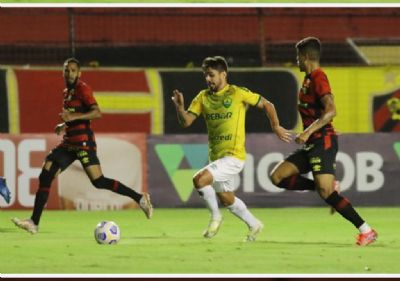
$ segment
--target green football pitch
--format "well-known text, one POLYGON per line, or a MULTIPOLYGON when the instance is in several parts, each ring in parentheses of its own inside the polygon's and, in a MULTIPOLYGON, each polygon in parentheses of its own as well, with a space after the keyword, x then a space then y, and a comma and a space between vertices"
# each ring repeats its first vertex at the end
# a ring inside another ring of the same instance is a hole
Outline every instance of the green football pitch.
POLYGON ((208 222, 208 212, 204 209, 155 209, 153 220, 147 220, 140 210, 108 211, 44 211, 39 234, 32 235, 14 226, 10 221, 11 217, 26 217, 31 213, 27 211, 0 211, 0 273, 5 274, 57 274, 164 274, 348 274, 398 274, 400 270, 399 264, 400 256, 400 208, 359 208, 360 213, 379 233, 378 241, 364 248, 354 245, 357 231, 338 214, 331 216, 328 208, 307 208, 251 209, 265 224, 264 230, 255 242, 249 243, 242 242, 247 232, 246 226, 226 210, 223 211, 224 221, 218 235, 211 239, 206 239, 201 236, 202 231, 208 222), (113 220, 121 227, 121 241, 116 245, 99 245, 95 242, 93 232, 96 224, 102 220, 113 220))

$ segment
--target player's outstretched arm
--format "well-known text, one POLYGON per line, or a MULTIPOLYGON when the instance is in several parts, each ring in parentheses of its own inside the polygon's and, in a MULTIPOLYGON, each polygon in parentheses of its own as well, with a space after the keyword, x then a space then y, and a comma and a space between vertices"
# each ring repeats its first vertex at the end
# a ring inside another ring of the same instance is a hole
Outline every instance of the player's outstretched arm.
POLYGON ((76 120, 91 120, 101 118, 102 115, 99 106, 95 104, 91 106, 90 111, 89 111, 85 113, 76 113, 70 112, 64 109, 63 110, 60 114, 61 119, 65 122, 68 122, 76 120))
POLYGON ((292 138, 291 137, 291 132, 280 126, 279 121, 274 105, 263 97, 262 96, 260 101, 257 105, 257 107, 263 110, 266 114, 270 121, 271 127, 274 132, 278 137, 280 139, 285 142, 290 142, 292 138))
POLYGON ((301 133, 297 135, 295 139, 296 143, 301 144, 305 143, 312 134, 327 124, 332 121, 332 120, 336 115, 336 108, 334 103, 333 96, 329 94, 322 97, 321 100, 324 109, 320 118, 316 120, 301 133))
POLYGON ((184 105, 184 99, 183 94, 179 91, 174 89, 173 93, 172 100, 175 106, 176 111, 177 113, 178 121, 181 126, 185 128, 190 126, 197 117, 193 114, 190 113, 185 110, 184 105))

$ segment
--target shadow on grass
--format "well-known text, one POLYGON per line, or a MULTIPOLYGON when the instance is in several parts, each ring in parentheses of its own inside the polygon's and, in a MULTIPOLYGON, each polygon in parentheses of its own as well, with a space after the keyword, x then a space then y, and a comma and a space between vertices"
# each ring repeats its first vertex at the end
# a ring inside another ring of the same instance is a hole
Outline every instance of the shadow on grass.
POLYGON ((19 229, 15 228, 9 227, 11 228, 0 228, 0 233, 9 233, 18 232, 18 230, 19 229))

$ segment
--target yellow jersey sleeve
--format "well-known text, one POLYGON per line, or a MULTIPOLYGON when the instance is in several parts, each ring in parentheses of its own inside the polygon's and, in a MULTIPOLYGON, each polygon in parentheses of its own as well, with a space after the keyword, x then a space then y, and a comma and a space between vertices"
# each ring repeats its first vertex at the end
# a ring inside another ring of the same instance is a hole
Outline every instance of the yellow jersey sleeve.
POLYGON ((203 111, 202 96, 203 98, 204 92, 205 91, 201 91, 192 101, 188 109, 188 113, 189 112, 197 116, 197 117, 200 116, 203 111))
POLYGON ((256 106, 260 101, 261 99, 261 95, 257 93, 255 93, 251 91, 246 88, 242 87, 240 87, 242 94, 242 96, 243 102, 252 106, 256 106))

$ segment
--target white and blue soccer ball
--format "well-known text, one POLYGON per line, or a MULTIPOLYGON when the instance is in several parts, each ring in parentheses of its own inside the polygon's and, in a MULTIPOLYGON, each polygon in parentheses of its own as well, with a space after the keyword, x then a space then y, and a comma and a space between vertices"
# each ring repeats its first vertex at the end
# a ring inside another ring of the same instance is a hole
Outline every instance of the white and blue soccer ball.
POLYGON ((96 241, 100 244, 117 244, 120 239, 120 229, 118 225, 115 222, 111 221, 103 221, 99 223, 98 223, 95 229, 94 234, 96 241))

